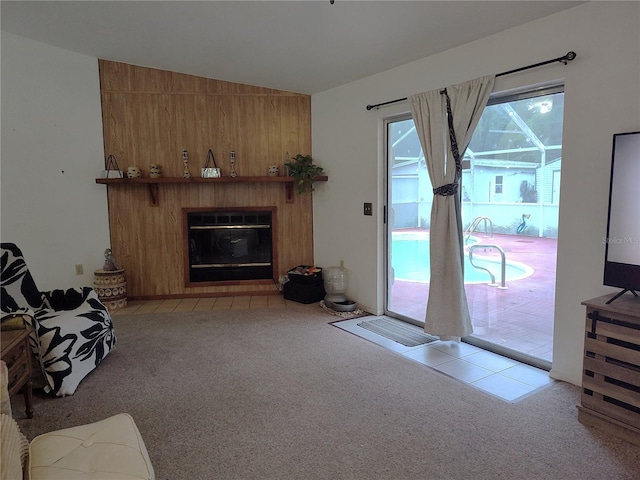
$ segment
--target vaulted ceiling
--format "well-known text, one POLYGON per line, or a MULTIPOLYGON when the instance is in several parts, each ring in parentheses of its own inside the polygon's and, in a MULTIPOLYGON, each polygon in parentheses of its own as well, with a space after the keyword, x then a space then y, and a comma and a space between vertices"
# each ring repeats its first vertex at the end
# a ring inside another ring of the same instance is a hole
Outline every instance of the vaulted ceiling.
POLYGON ((365 1, 329 0, 261 1, 3 1, 0 14, 2 30, 62 48, 98 58, 235 82, 309 94, 330 89, 575 6, 584 2, 558 1, 365 1))

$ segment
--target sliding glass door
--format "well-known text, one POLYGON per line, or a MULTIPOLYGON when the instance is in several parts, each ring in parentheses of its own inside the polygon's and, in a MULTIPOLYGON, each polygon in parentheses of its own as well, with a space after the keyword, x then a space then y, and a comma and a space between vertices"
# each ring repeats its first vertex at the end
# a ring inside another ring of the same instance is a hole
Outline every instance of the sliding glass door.
POLYGON ((388 121, 386 130, 387 140, 387 203, 386 244, 387 288, 386 305, 387 313, 417 324, 424 324, 429 284, 429 225, 432 200, 432 186, 429 178, 423 153, 412 118, 407 114, 388 121))
MULTIPOLYGON (((563 86, 549 88, 535 89, 514 95, 493 97, 485 110, 464 157, 462 183, 462 206, 465 249, 465 285, 474 331, 465 341, 547 368, 551 365, 555 292, 556 247, 562 152, 563 86)), ((386 313, 417 324, 424 324, 429 286, 429 225, 432 197, 432 190, 423 153, 411 117, 407 115, 388 119, 386 124, 387 164, 387 226, 385 235, 387 256, 386 313)))

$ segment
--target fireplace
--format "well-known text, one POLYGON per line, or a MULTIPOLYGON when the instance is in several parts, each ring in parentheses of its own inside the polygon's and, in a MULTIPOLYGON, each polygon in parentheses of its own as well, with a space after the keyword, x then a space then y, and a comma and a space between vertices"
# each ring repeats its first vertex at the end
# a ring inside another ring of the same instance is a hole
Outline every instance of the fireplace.
POLYGON ((184 209, 186 220, 186 238, 188 255, 187 264, 188 284, 199 284, 215 282, 234 282, 264 280, 272 281, 276 270, 274 264, 274 246, 273 237, 275 218, 275 207, 249 207, 229 209, 184 209))

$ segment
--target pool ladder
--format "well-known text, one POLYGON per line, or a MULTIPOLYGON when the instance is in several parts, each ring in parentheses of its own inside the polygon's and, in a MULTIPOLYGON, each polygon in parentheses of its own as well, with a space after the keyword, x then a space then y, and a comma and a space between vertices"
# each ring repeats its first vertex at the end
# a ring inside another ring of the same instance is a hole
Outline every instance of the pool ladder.
POLYGON ((486 271, 491 277, 491 282, 487 285, 492 286, 498 286, 499 289, 508 289, 505 285, 506 259, 505 253, 502 248, 496 245, 488 244, 476 244, 469 247, 469 260, 472 266, 477 269, 486 271), (473 259, 473 251, 478 248, 494 248, 500 253, 501 257, 501 279, 500 286, 496 283, 494 274, 488 269, 484 267, 474 264, 473 259))
POLYGON ((484 222, 484 233, 491 238, 493 237, 493 226, 492 221, 489 217, 483 216, 477 216, 465 231, 464 236, 464 243, 466 244, 471 234, 475 232, 479 226, 481 222, 484 222))

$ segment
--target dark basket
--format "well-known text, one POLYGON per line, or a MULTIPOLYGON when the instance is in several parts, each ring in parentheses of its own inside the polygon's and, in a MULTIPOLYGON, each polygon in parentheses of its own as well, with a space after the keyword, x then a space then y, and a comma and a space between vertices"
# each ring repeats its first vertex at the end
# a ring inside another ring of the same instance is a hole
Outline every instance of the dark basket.
POLYGON ((314 273, 310 274, 306 274, 296 273, 296 269, 302 269, 302 270, 310 268, 310 266, 302 265, 293 268, 288 271, 288 277, 291 282, 305 284, 315 284, 323 282, 322 269, 317 267, 317 269, 314 273))
POLYGON ((305 284, 293 282, 286 282, 283 287, 283 294, 285 299, 295 301, 300 303, 307 304, 318 302, 323 299, 326 293, 322 282, 318 282, 314 284, 305 284))

